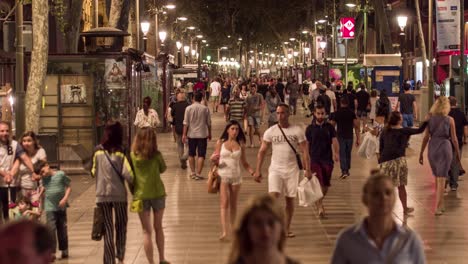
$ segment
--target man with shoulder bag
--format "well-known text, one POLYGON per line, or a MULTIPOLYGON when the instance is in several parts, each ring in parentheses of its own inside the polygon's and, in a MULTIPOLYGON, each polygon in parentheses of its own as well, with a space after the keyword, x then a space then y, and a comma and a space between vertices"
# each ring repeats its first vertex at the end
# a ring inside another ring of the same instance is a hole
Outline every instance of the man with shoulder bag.
POLYGON ((289 123, 290 107, 285 104, 280 104, 277 108, 276 113, 278 120, 278 124, 273 126, 266 130, 263 136, 263 141, 257 156, 257 162, 256 171, 254 175, 256 181, 260 182, 262 178, 261 168, 268 148, 272 145, 272 153, 270 166, 268 172, 268 189, 270 194, 278 199, 282 193, 285 197, 286 203, 286 228, 288 237, 294 237, 295 235, 290 229, 291 220, 294 213, 294 201, 297 193, 300 171, 305 170, 305 177, 311 178, 311 173, 309 167, 309 155, 305 135, 303 129, 297 125, 293 125, 289 123), (302 153, 302 160, 299 154, 302 153))

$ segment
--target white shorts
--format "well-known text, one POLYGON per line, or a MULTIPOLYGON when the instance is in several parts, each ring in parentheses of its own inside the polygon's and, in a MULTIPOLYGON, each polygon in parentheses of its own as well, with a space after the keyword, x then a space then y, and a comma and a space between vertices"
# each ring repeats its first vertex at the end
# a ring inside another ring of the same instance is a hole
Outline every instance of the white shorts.
POLYGON ((268 179, 268 189, 269 193, 276 192, 282 194, 287 197, 295 198, 297 194, 297 190, 299 181, 299 177, 300 171, 295 169, 295 173, 285 173, 277 170, 271 171, 270 169, 268 179))

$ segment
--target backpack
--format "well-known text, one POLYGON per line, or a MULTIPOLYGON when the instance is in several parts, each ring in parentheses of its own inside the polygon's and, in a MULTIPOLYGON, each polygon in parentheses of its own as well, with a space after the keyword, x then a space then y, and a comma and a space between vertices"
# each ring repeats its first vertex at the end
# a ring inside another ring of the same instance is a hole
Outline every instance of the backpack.
POLYGON ((386 116, 390 114, 390 102, 387 97, 386 100, 381 100, 384 98, 379 98, 376 103, 376 114, 381 113, 385 115, 386 116))
POLYGON ((325 94, 327 93, 322 93, 324 94, 320 94, 317 99, 315 105, 323 105, 325 108, 325 112, 328 114, 330 114, 331 106, 331 100, 328 95, 325 94))

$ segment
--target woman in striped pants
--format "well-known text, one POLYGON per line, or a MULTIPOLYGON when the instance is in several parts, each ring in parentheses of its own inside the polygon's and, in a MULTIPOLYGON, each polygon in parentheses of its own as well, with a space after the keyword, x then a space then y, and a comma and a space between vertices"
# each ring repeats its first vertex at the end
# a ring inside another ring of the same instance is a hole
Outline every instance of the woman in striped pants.
POLYGON ((127 191, 125 185, 126 180, 130 185, 133 180, 133 173, 129 163, 124 154, 122 144, 123 134, 122 125, 118 122, 106 126, 102 144, 97 146, 93 158, 92 174, 96 179, 96 204, 103 209, 105 231, 104 238, 104 255, 103 264, 112 264, 116 263, 116 256, 119 263, 123 263, 125 252, 128 216, 127 209, 127 191), (115 228, 116 240, 114 246, 114 228, 115 228), (115 227, 114 223, 113 211, 115 215, 115 227))

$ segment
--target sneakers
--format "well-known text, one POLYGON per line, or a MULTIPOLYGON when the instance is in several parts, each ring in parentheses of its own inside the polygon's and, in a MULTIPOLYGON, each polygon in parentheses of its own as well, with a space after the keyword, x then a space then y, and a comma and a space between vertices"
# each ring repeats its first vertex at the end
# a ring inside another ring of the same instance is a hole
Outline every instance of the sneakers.
POLYGON ((69 258, 68 250, 62 250, 61 257, 61 259, 65 259, 69 258))
POLYGON ((457 191, 457 187, 451 187, 451 191, 457 191))
POLYGON ((343 172, 340 177, 340 179, 344 180, 345 179, 350 176, 349 172, 343 172))

